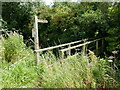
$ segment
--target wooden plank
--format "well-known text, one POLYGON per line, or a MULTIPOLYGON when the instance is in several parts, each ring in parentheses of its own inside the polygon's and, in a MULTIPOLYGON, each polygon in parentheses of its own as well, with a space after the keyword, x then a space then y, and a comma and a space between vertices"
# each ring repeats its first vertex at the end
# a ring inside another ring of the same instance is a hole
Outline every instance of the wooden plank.
POLYGON ((101 39, 98 39, 91 41, 81 44, 68 48, 66 48, 59 51, 64 51, 62 52, 69 50, 69 49, 73 49, 79 47, 89 44, 96 41, 100 40, 101 39))
POLYGON ((39 52, 40 52, 53 49, 65 46, 77 43, 84 41, 86 39, 81 40, 77 41, 64 44, 59 45, 46 48, 37 50, 34 51, 39 52))
POLYGON ((48 23, 48 21, 46 20, 38 20, 40 19, 36 20, 41 23, 48 23))
POLYGON ((88 42, 81 44, 68 48, 66 48, 59 51, 66 51, 70 49, 72 49, 83 46, 84 45, 89 44, 91 42, 88 42))

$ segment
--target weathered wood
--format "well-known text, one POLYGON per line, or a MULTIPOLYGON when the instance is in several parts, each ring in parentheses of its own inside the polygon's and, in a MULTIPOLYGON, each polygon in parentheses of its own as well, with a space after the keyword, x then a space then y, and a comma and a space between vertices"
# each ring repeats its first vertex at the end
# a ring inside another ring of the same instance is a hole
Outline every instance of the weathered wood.
POLYGON ((37 19, 38 21, 37 16, 35 16, 35 22, 34 26, 35 30, 35 50, 38 50, 39 48, 39 43, 38 30, 38 24, 37 19))
POLYGON ((71 53, 71 48, 70 50, 71 44, 69 44, 69 52, 68 54, 70 57, 71 53))
MULTIPOLYGON (((48 23, 48 21, 46 20, 39 20, 35 14, 35 18, 34 29, 32 29, 32 37, 34 37, 35 45, 35 50, 39 50, 39 42, 38 29, 38 22, 43 23, 48 23)), ((39 56, 39 52, 36 52, 37 64, 38 66, 40 62, 39 56)))
POLYGON ((101 39, 97 39, 95 40, 86 42, 82 44, 77 45, 69 48, 66 48, 59 51, 64 51, 62 52, 66 51, 70 49, 74 49, 78 47, 82 47, 81 46, 89 44, 96 41, 100 40, 101 39))
POLYGON ((35 37, 35 29, 33 27, 32 32, 32 37, 35 37))
POLYGON ((64 44, 59 45, 46 48, 37 50, 34 51, 39 52, 40 52, 53 49, 65 46, 77 43, 81 42, 85 39, 77 41, 64 44))
MULTIPOLYGON (((39 43, 38 30, 38 20, 36 15, 35 17, 34 30, 34 35, 35 33, 34 37, 35 45, 35 50, 38 50, 39 48, 39 43)), ((38 66, 40 61, 39 56, 39 52, 36 52, 37 64, 38 66)))
MULTIPOLYGON (((82 55, 85 55, 86 51, 86 45, 87 44, 83 45, 82 50, 82 55)), ((87 40, 84 40, 84 44, 86 41, 87 40)))
POLYGON ((66 51, 70 49, 72 49, 83 46, 84 45, 91 43, 92 42, 88 42, 81 44, 68 48, 66 48, 59 51, 66 51))
POLYGON ((40 19, 36 20, 41 23, 48 23, 48 21, 46 20, 38 20, 40 19))

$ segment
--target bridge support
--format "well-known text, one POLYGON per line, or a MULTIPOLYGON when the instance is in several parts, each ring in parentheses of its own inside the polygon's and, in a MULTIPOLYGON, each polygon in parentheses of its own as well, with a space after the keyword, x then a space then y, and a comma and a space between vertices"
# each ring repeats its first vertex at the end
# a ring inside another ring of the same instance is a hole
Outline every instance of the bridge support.
POLYGON ((71 55, 71 48, 70 50, 71 45, 69 43, 69 55, 71 55))

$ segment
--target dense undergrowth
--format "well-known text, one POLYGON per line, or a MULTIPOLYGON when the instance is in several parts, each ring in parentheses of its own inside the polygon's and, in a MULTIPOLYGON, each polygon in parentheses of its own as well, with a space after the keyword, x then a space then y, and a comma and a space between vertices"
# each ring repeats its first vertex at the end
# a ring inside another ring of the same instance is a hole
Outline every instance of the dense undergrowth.
POLYGON ((17 34, 18 33, 11 33, 8 38, 2 38, 0 41, 0 49, 1 47, 0 54, 1 52, 0 61, 1 62, 0 67, 2 70, 2 79, 1 83, 3 88, 36 88, 34 87, 43 88, 118 88, 120 87, 119 78, 119 74, 117 74, 115 70, 111 67, 109 66, 113 64, 112 62, 108 62, 108 59, 101 59, 95 56, 93 52, 91 51, 86 55, 81 55, 75 54, 74 56, 70 56, 64 60, 60 58, 56 58, 52 53, 53 52, 48 52, 40 55, 40 65, 36 66, 34 53, 31 49, 26 47, 26 46, 23 42, 23 38, 22 36, 17 34))

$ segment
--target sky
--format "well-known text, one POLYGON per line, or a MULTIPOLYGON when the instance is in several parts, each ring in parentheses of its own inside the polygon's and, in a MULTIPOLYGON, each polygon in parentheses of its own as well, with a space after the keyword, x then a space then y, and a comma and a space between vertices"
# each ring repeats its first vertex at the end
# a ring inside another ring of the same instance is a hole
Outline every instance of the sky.
POLYGON ((54 0, 44 0, 47 5, 50 5, 53 1, 54 0))
MULTIPOLYGON (((47 5, 49 5, 55 0, 44 0, 47 5)), ((78 0, 69 0, 72 2, 76 2, 78 0)), ((59 1, 60 0, 58 0, 58 1, 59 1)), ((63 1, 64 1, 65 0, 63 0, 63 1)))

